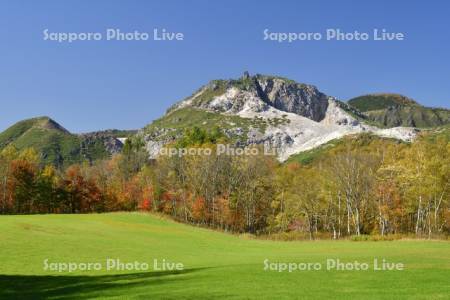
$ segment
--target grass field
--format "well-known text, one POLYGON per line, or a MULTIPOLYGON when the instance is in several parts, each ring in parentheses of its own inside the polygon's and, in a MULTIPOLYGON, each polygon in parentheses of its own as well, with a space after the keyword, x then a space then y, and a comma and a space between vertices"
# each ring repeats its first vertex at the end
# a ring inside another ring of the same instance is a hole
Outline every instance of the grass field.
POLYGON ((283 242, 255 240, 180 224, 147 214, 131 213, 112 213, 114 214, 6 216, 0 216, 0 299, 80 299, 103 298, 132 299, 450 299, 450 242, 432 241, 355 242, 347 241, 283 242), (107 271, 105 267, 101 270, 62 272, 44 270, 44 259, 58 263, 105 262, 107 258, 118 259, 123 262, 146 262, 150 264, 150 271, 107 271), (360 261, 372 264, 374 258, 404 263, 404 271, 346 271, 326 270, 325 260, 337 258, 344 262, 360 261), (317 262, 325 265, 320 271, 298 271, 290 272, 264 271, 264 259, 274 262, 317 262), (153 271, 153 259, 184 263, 184 271, 153 271))

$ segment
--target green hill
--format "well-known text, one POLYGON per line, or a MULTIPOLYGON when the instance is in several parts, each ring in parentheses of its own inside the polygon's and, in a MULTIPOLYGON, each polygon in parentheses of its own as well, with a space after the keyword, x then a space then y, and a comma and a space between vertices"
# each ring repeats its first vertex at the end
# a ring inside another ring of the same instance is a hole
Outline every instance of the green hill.
POLYGON ((371 94, 354 98, 348 101, 348 104, 362 112, 369 120, 384 127, 395 127, 400 126, 424 128, 440 126, 450 123, 450 110, 441 108, 433 108, 425 107, 410 98, 396 94, 371 94))
POLYGON ((43 163, 48 163, 53 164, 58 167, 61 167, 86 160, 90 161, 107 157, 111 154, 107 150, 102 139, 88 139, 79 135, 72 134, 52 119, 48 117, 39 117, 21 121, 10 127, 0 134, 0 150, 8 145, 13 145, 20 150, 27 148, 34 148, 40 155, 43 163))
POLYGON ((450 243, 443 241, 396 241, 360 242, 342 241, 285 242, 253 239, 247 236, 237 236, 177 223, 152 215, 140 213, 113 213, 109 214, 5 216, 0 218, 2 252, 0 250, 0 299, 170 299, 386 299, 445 299, 450 292, 448 280, 450 253, 450 243), (101 263, 101 270, 69 271, 44 270, 46 258, 48 263, 101 263), (290 271, 264 270, 267 263, 321 263, 321 270, 296 270, 290 271), (371 267, 368 271, 340 271, 326 268, 326 259, 338 259, 342 262, 368 263, 371 267), (148 263, 148 270, 130 270, 106 269, 106 259, 118 260, 122 263, 148 263), (373 259, 405 264, 404 271, 373 271, 373 259), (162 261, 183 264, 183 270, 154 270, 155 258, 160 268, 162 261))
POLYGON ((360 96, 352 99, 348 101, 348 103, 362 112, 372 111, 375 110, 386 109, 392 106, 421 106, 417 102, 413 100, 402 95, 396 94, 370 94, 368 95, 360 96))

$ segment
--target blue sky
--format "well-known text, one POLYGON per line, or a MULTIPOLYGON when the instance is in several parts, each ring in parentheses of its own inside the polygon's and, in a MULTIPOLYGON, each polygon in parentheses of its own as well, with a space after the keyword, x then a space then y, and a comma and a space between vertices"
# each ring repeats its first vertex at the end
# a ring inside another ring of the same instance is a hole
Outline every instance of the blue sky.
POLYGON ((273 74, 316 85, 321 91, 344 100, 366 93, 379 92, 393 92, 405 94, 428 106, 449 107, 450 99, 450 4, 446 1, 347 1, 208 1, 204 0, 182 1, 10 1, 0 0, 0 131, 19 120, 35 116, 49 115, 72 132, 83 132, 111 128, 131 129, 140 128, 162 115, 171 104, 189 95, 211 79, 239 77, 246 69, 251 73, 273 74), (118 28, 123 31, 151 31, 155 28, 184 33, 184 40, 175 42, 139 41, 92 41, 65 43, 43 40, 43 29, 53 32, 103 32, 108 28, 118 28), (266 28, 273 32, 322 32, 328 28, 339 28, 344 31, 371 32, 375 28, 405 33, 405 41, 306 41, 283 43, 263 40, 263 32, 266 28))

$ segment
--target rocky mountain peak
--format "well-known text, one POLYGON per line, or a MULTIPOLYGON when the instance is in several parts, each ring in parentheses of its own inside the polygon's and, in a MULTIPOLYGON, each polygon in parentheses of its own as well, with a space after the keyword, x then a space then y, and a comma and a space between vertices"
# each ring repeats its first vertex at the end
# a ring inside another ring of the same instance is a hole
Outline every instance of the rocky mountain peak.
POLYGON ((320 92, 315 86, 305 84, 297 83, 291 80, 281 78, 258 75, 255 76, 258 92, 263 100, 270 105, 282 111, 294 113, 308 118, 315 121, 321 121, 325 116, 328 105, 328 96, 320 92))
POLYGON ((310 119, 316 121, 320 121, 324 119, 327 110, 329 97, 318 90, 315 86, 299 83, 289 79, 281 77, 257 74, 252 76, 248 72, 244 72, 243 76, 239 79, 221 80, 214 80, 209 83, 191 96, 175 106, 175 109, 190 106, 223 113, 230 113, 235 114, 243 110, 254 110, 254 112, 258 112, 269 109, 272 107, 282 111, 296 114, 310 119))
POLYGON ((239 79, 213 80, 198 90, 194 94, 173 106, 166 115, 150 124, 140 133, 145 141, 150 157, 155 157, 161 147, 172 142, 183 135, 183 129, 195 126, 208 130, 214 127, 221 128, 224 134, 239 146, 244 146, 252 144, 264 144, 271 148, 277 149, 278 158, 283 161, 293 154, 312 149, 329 141, 350 134, 369 132, 382 136, 393 137, 404 140, 411 140, 415 135, 414 130, 399 128, 380 129, 365 122, 365 116, 357 109, 319 91, 315 86, 296 82, 287 78, 257 74, 255 75, 245 72, 239 79))

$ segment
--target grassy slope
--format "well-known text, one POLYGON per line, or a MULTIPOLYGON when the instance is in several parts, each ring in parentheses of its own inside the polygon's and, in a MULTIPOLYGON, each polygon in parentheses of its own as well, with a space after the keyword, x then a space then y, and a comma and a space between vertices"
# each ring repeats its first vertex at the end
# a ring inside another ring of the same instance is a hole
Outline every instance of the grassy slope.
POLYGON ((450 270, 450 243, 421 241, 373 242, 326 241, 314 242, 280 242, 243 239, 235 236, 175 223, 151 215, 134 213, 117 213, 98 215, 60 215, 0 216, 0 298, 41 299, 87 299, 101 297, 123 297, 134 299, 321 299, 446 299, 450 293, 448 277, 450 270), (122 261, 132 261, 151 262, 154 258, 184 263, 186 270, 182 272, 115 272, 97 271, 60 274, 43 271, 43 261, 47 258, 54 262, 102 262, 107 258, 118 258, 122 261), (323 262, 328 258, 338 258, 345 261, 371 262, 374 257, 405 263, 406 271, 298 271, 294 273, 282 273, 263 271, 263 259, 281 262, 323 262))
POLYGON ((402 106, 406 105, 415 106, 419 106, 417 102, 404 96, 397 94, 368 94, 370 95, 365 95, 353 98, 348 101, 349 104, 362 112, 384 109, 389 107, 398 105, 402 106))
POLYGON ((327 153, 329 151, 328 150, 332 149, 337 146, 342 144, 346 141, 345 140, 341 138, 342 139, 335 139, 328 142, 313 149, 294 154, 290 156, 286 163, 291 163, 296 162, 304 165, 309 164, 314 161, 314 160, 327 153))
POLYGON ((84 159, 89 158, 93 160, 110 156, 103 144, 99 141, 81 151, 81 144, 82 140, 79 136, 69 133, 48 117, 39 117, 18 122, 0 134, 0 149, 11 143, 20 150, 32 147, 41 155, 43 162, 53 164, 58 166, 65 165, 65 166, 83 161, 84 159))
MULTIPOLYGON (((242 137, 246 137, 249 128, 259 128, 263 133, 267 125, 262 119, 254 119, 242 118, 238 116, 209 112, 204 110, 190 107, 186 107, 173 111, 154 121, 145 128, 145 132, 150 134, 162 128, 173 130, 166 134, 175 137, 179 136, 186 129, 196 126, 208 131, 215 127, 218 127, 222 129, 230 129, 238 127, 242 128, 242 137)), ((158 135, 157 139, 164 139, 168 136, 164 135, 158 135)))
POLYGON ((444 125, 450 123, 450 110, 436 108, 432 108, 416 106, 405 106, 389 110, 375 110, 366 112, 369 119, 375 122, 379 122, 385 126, 390 127, 395 125, 402 126, 412 126, 420 128, 427 128, 444 125))

